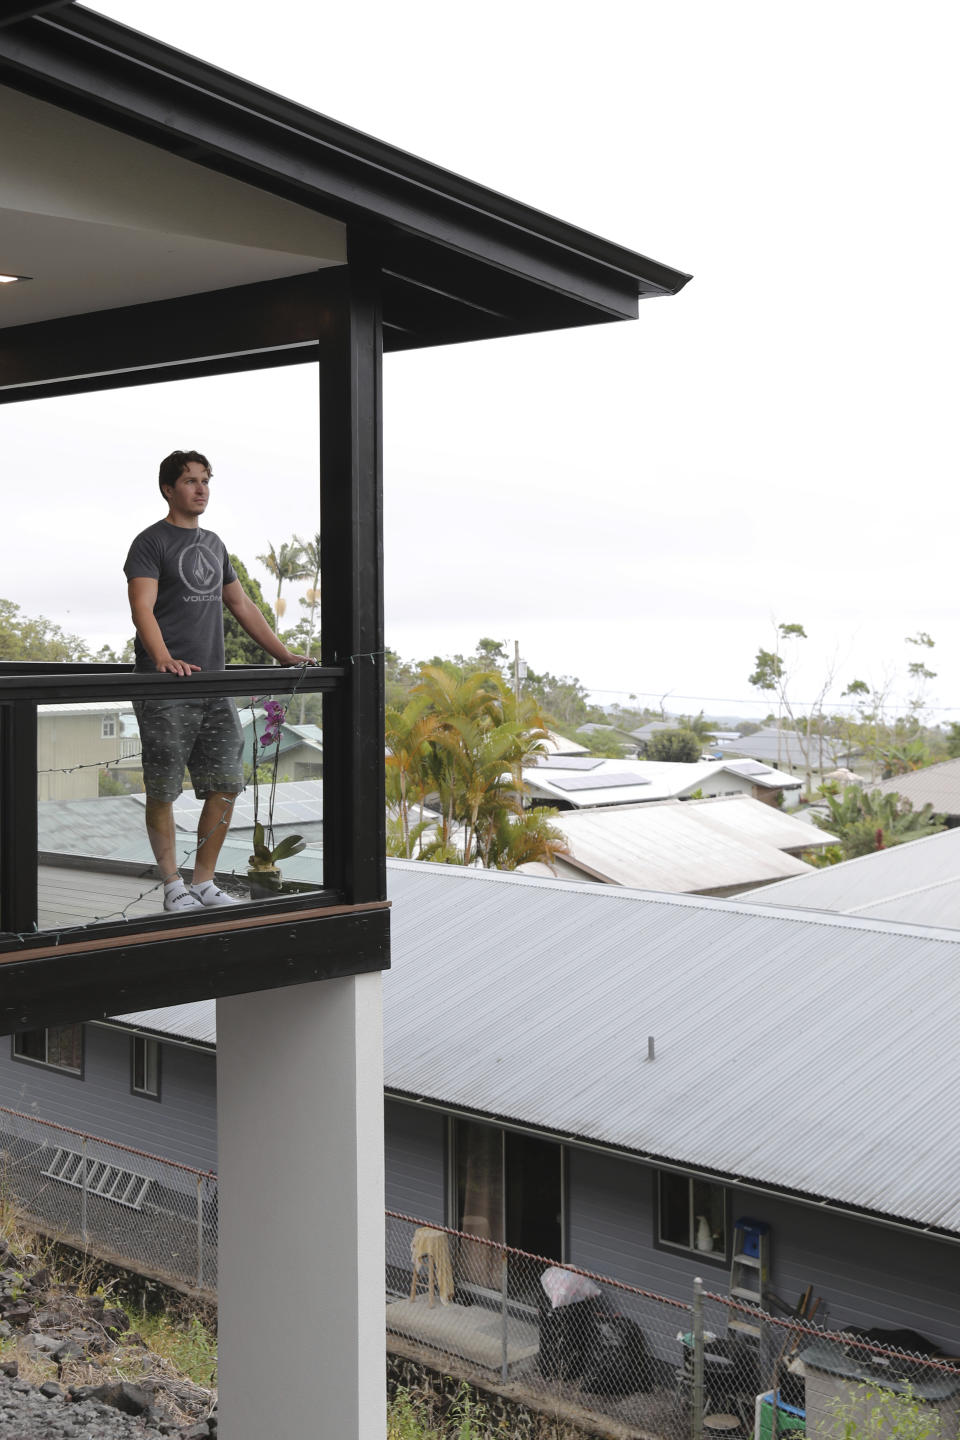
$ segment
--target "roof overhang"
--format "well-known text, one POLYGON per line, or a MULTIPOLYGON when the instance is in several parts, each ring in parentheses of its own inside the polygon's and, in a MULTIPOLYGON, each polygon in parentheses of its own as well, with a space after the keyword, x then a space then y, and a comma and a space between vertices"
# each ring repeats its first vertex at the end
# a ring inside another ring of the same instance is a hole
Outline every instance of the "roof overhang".
MULTIPOLYGON (((6 198, 6 242, 34 260, 8 262, 0 250, 0 270, 32 276, 0 316, 8 341, 0 382, 8 377, 10 352, 71 338, 36 327, 67 324, 79 339, 84 318, 253 285, 308 277, 324 266, 342 264, 359 246, 381 271, 385 350, 399 350, 636 317, 640 297, 676 293, 690 277, 532 209, 328 119, 74 4, 14 7, 21 17, 0 27, 0 85, 7 89, 8 108, 31 121, 20 128, 38 146, 45 126, 48 154, 74 159, 75 191, 106 184, 105 213, 51 211, 36 187, 20 206, 6 198), (135 215, 120 204, 117 171, 144 202, 135 215), (171 206, 181 196, 179 227, 153 203, 165 189, 171 206), (228 232, 214 233, 222 204, 240 218, 228 232), (96 172, 89 161, 99 151, 109 158, 96 172), (205 185, 213 188, 209 206, 199 203, 205 185), (79 250, 85 263, 65 269, 79 250)), ((309 358, 289 344, 282 360, 273 336, 274 364, 309 358)), ((3 168, 18 165, 16 147, 9 147, 3 168)))

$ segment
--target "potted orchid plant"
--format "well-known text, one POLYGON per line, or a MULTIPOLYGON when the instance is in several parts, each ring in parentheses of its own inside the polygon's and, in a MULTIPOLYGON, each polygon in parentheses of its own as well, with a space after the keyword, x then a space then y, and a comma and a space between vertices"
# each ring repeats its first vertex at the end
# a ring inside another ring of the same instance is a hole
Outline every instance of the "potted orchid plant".
POLYGON ((253 773, 254 813, 253 851, 248 861, 248 877, 252 899, 269 898, 281 892, 283 886, 282 875, 277 862, 303 851, 306 844, 301 835, 289 835, 275 843, 273 821, 281 732, 286 710, 280 702, 270 699, 264 703, 265 722, 262 734, 258 737, 256 727, 256 710, 251 702, 253 721, 253 773), (266 825, 260 820, 260 799, 261 783, 258 775, 259 765, 272 745, 273 752, 266 825))

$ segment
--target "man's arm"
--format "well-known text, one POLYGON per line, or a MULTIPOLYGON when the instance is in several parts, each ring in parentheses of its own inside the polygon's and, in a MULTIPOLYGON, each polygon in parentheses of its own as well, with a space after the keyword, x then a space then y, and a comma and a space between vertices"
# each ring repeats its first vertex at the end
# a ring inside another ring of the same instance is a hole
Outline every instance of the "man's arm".
POLYGON ((253 640, 282 665, 295 665, 303 662, 306 658, 288 650, 274 633, 260 610, 245 592, 240 581, 236 580, 223 587, 223 601, 241 626, 253 640))
POLYGON ((128 594, 133 622, 142 643, 158 671, 187 676, 202 667, 171 657, 154 614, 154 609, 158 592, 157 578, 135 577, 128 581, 128 594))

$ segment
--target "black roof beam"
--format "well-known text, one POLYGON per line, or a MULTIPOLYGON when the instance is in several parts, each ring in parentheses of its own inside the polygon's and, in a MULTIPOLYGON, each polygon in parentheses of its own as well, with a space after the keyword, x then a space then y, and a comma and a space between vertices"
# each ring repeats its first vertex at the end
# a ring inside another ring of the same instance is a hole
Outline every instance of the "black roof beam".
POLYGON ((0 329, 0 402, 212 373, 314 360, 318 358, 318 338, 329 318, 324 297, 331 292, 331 270, 216 291, 0 329))

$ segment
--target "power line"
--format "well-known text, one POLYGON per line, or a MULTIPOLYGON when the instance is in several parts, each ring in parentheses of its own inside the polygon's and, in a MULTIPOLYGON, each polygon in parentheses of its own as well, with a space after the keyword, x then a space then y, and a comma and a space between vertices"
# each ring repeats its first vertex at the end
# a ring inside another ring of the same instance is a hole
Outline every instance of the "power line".
MULTIPOLYGON (((592 686, 581 681, 582 687, 592 695, 614 694, 636 699, 685 700, 715 704, 746 705, 762 706, 765 702, 761 697, 712 697, 698 694, 690 695, 659 691, 652 692, 632 691, 592 686)), ((831 702, 830 709, 841 709, 856 710, 860 708, 857 702, 847 701, 831 702)), ((932 703, 927 708, 940 713, 954 713, 960 711, 960 706, 945 706, 932 703)), ((886 711, 909 711, 914 708, 910 703, 902 704, 889 704, 882 707, 886 711)), ((792 700, 791 704, 796 708, 807 707, 812 709, 818 702, 810 701, 792 700)))

